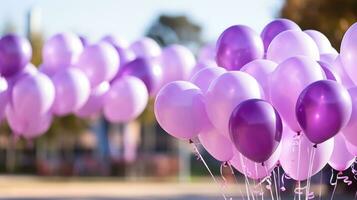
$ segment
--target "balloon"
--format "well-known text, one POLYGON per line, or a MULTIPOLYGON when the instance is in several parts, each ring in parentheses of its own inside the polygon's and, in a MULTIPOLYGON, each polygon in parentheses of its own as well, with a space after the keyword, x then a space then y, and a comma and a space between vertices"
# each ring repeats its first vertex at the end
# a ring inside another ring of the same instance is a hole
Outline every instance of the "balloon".
POLYGON ((88 99, 90 94, 90 84, 88 79, 83 72, 76 68, 71 67, 63 70, 55 74, 52 79, 53 83, 55 87, 55 91, 56 97, 52 109, 53 113, 59 116, 63 116, 71 113, 78 109, 84 105, 88 99))
POLYGON ((118 37, 120 36, 112 35, 108 35, 104 36, 101 40, 101 41, 107 42, 113 45, 114 46, 121 48, 123 48, 124 49, 129 47, 129 45, 128 41, 124 40, 125 39, 118 37))
POLYGON ((242 66, 251 61, 256 59, 263 58, 264 54, 264 46, 262 41, 258 34, 248 26, 240 25, 236 25, 228 28, 222 33, 217 41, 216 48, 216 60, 218 65, 227 69, 228 70, 239 70, 242 66))
POLYGON ((72 33, 58 33, 51 37, 44 45, 42 52, 43 67, 52 75, 58 71, 64 68, 70 67, 76 63, 80 55, 83 50, 83 45, 79 37, 72 33))
POLYGON ((9 87, 7 82, 5 78, 1 77, 0 78, 0 121, 2 121, 4 119, 5 115, 5 111, 7 104, 8 106, 9 98, 9 87))
POLYGON ((90 43, 87 37, 83 36, 84 35, 80 35, 78 36, 81 42, 83 47, 85 47, 89 45, 90 43))
POLYGON ((274 20, 265 26, 263 30, 260 35, 262 39, 264 44, 264 48, 265 52, 266 52, 271 42, 276 36, 282 32, 289 30, 292 30, 301 31, 300 27, 294 22, 288 19, 277 19, 275 20, 274 20))
POLYGON ((161 57, 161 62, 164 81, 163 79, 163 84, 170 83, 168 82, 179 80, 187 80, 191 74, 195 66, 195 60, 194 56, 190 50, 183 46, 179 45, 170 45, 163 50, 161 57))
POLYGON ((345 70, 343 65, 342 64, 340 56, 339 55, 333 63, 332 62, 331 68, 333 68, 337 73, 339 75, 343 86, 347 88, 347 89, 355 86, 355 85, 345 70))
POLYGON ((258 83, 253 77, 248 74, 244 72, 236 71, 231 71, 223 74, 214 80, 210 85, 205 95, 206 107, 207 114, 210 120, 216 129, 227 137, 229 138, 228 123, 232 112, 236 106, 247 99, 260 98, 261 96, 258 83))
POLYGON ((9 105, 6 109, 6 113, 7 121, 14 134, 16 135, 25 137, 27 139, 31 139, 39 136, 46 132, 50 127, 52 120, 52 116, 49 111, 35 118, 34 117, 24 118, 22 114, 16 113, 11 105, 9 105))
POLYGON ((323 80, 319 81, 316 81, 305 88, 300 95, 296 104, 296 117, 301 128, 312 143, 318 144, 323 142, 336 135, 347 123, 350 118, 352 110, 352 105, 351 98, 347 90, 340 84, 334 81, 328 80, 323 80))
POLYGON ((132 120, 138 117, 144 110, 148 102, 148 93, 144 83, 139 79, 135 77, 131 76, 125 76, 113 82, 111 87, 105 96, 103 107, 104 111, 104 117, 111 122, 116 122, 114 123, 123 122, 127 122, 132 120))
POLYGON ((317 148, 312 147, 314 144, 310 142, 308 138, 302 132, 299 136, 287 127, 284 127, 284 131, 282 139, 282 149, 279 161, 283 169, 289 176, 295 180, 303 181, 309 178, 309 168, 311 167, 311 176, 317 174, 328 162, 332 154, 334 142, 334 139, 332 138, 318 145, 317 148), (313 148, 315 152, 314 159, 312 160, 312 154, 313 148), (310 159, 312 162, 310 166, 310 159))
POLYGON ((210 67, 202 69, 195 74, 191 79, 190 81, 201 89, 202 93, 204 94, 207 92, 208 88, 213 80, 217 78, 226 72, 227 71, 223 68, 217 67, 210 67))
POLYGON ((218 67, 218 66, 215 61, 201 61, 197 63, 196 64, 194 68, 191 73, 190 78, 191 80, 193 76, 199 71, 205 68, 218 67))
POLYGON ((330 67, 330 64, 324 63, 326 62, 318 61, 318 63, 321 67, 325 75, 327 80, 332 80, 342 84, 342 82, 339 76, 335 70, 334 68, 330 67))
POLYGON ((32 49, 30 44, 28 40, 25 38, 13 34, 9 34, 4 36, 0 39, 0 74, 5 77, 11 76, 19 72, 24 69, 26 65, 30 62, 32 55, 32 49))
POLYGON ((345 140, 342 135, 343 134, 337 134, 334 138, 334 143, 333 152, 329 161, 329 165, 334 169, 338 171, 343 171, 347 169, 354 163, 355 157, 348 151, 345 140))
POLYGON ((268 60, 258 59, 248 63, 241 68, 241 71, 248 73, 256 79, 260 85, 262 89, 262 92, 261 92, 266 100, 270 100, 270 87, 269 78, 272 73, 276 68, 278 64, 268 60))
POLYGON ((215 44, 207 44, 205 45, 200 49, 198 55, 198 59, 196 59, 200 62, 213 61, 215 62, 216 52, 215 48, 215 44))
POLYGON ((354 83, 355 84, 357 84, 357 68, 355 67, 357 62, 357 57, 356 59, 357 51, 357 23, 354 23, 353 25, 349 27, 344 36, 341 43, 340 53, 340 57, 345 71, 346 71, 346 73, 354 83))
POLYGON ((136 41, 130 45, 129 49, 134 52, 135 56, 137 57, 150 58, 159 56, 161 53, 161 49, 157 42, 150 38, 143 38, 141 39, 136 41))
POLYGON ((336 59, 338 56, 338 54, 326 53, 328 54, 320 54, 320 61, 321 61, 328 64, 333 64, 336 59))
POLYGON ((334 51, 333 47, 332 47, 330 42, 326 36, 322 33, 318 31, 314 30, 305 30, 304 33, 305 33, 311 37, 313 39, 319 50, 320 54, 331 53, 335 52, 334 51))
POLYGON ((52 82, 45 74, 41 73, 37 73, 35 74, 26 76, 17 81, 15 85, 12 90, 12 103, 15 112, 21 114, 22 117, 27 119, 30 118, 35 118, 39 116, 43 115, 49 111, 52 106, 54 102, 55 96, 55 90, 54 86, 52 82))
POLYGON ((223 162, 228 161, 233 158, 233 147, 231 142, 230 139, 221 134, 219 134, 215 128, 211 126, 207 127, 209 128, 204 128, 200 133, 198 136, 199 139, 204 148, 216 159, 223 162))
POLYGON ((357 156, 357 146, 356 146, 352 144, 347 140, 345 140, 346 147, 350 154, 355 155, 353 156, 357 156))
POLYGON ((311 83, 320 80, 324 78, 322 71, 320 67, 317 62, 307 57, 299 56, 290 58, 278 65, 276 69, 272 74, 270 80, 270 96, 272 104, 276 108, 283 119, 294 131, 300 131, 300 128, 296 120, 295 111, 295 105, 299 95, 304 88, 311 83))
POLYGON ((175 137, 181 139, 191 139, 195 137, 206 127, 208 122, 205 110, 204 103, 203 95, 199 88, 193 84, 189 82, 183 81, 176 81, 168 84, 163 87, 159 92, 156 98, 154 108, 155 115, 157 120, 160 125, 166 132, 175 137))
POLYGON ((295 30, 289 30, 283 32, 275 37, 271 42, 267 50, 267 59, 271 60, 279 64, 285 60, 291 57, 298 56, 305 56, 309 57, 314 60, 319 60, 319 51, 317 46, 313 40, 305 33, 301 31, 295 30))
POLYGON ((257 163, 247 158, 236 150, 235 149, 234 155, 230 162, 233 166, 236 169, 241 173, 255 180, 264 178, 268 176, 270 176, 270 174, 274 169, 278 162, 281 152, 282 146, 281 143, 272 155, 268 160, 264 162, 264 166, 261 165, 261 163, 257 163))
POLYGON ((147 59, 142 58, 138 58, 122 66, 116 78, 121 78, 121 77, 129 75, 134 76, 142 80, 146 86, 149 93, 151 94, 154 90, 158 88, 161 82, 162 78, 162 68, 155 61, 147 59))
POLYGON ((99 113, 101 110, 103 106, 104 100, 106 94, 109 90, 110 88, 110 84, 107 82, 102 82, 102 83, 92 90, 88 99, 84 105, 79 109, 76 111, 75 112, 76 115, 83 118, 87 117, 91 117, 99 113))
POLYGON ((119 69, 119 58, 117 53, 115 49, 107 43, 103 42, 96 44, 87 46, 84 50, 80 56, 76 66, 83 71, 88 78, 90 82, 92 88, 96 87, 102 82, 111 80, 115 76, 119 69))
POLYGON ((349 94, 351 98, 352 104, 352 113, 350 118, 346 126, 343 128, 342 133, 348 142, 355 146, 357 146, 357 136, 356 132, 357 128, 357 87, 353 87, 349 89, 348 90, 349 94))
POLYGON ((259 163, 263 163, 268 160, 270 156, 274 153, 280 142, 282 133, 282 121, 276 110, 266 101, 258 99, 250 99, 239 104, 234 110, 229 120, 229 131, 231 140, 239 152, 249 159, 259 163))
POLYGON ((127 41, 126 41, 114 36, 104 36, 106 37, 102 38, 101 42, 106 42, 113 46, 116 50, 118 54, 120 63, 119 66, 119 67, 124 65, 129 62, 135 59, 135 55, 134 52, 130 49, 128 47, 129 43, 128 45, 127 41))
POLYGON ((16 83, 19 80, 29 75, 33 75, 37 73, 38 71, 36 67, 32 64, 31 63, 27 64, 25 68, 21 71, 13 75, 6 78, 9 87, 9 91, 11 91, 13 87, 16 83))

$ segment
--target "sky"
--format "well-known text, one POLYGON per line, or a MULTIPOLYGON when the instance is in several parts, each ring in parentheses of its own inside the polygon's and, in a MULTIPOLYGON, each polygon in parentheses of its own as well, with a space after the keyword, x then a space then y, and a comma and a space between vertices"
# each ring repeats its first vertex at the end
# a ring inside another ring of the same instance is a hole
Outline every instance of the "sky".
POLYGON ((27 12, 34 7, 39 7, 42 11, 42 28, 46 38, 55 33, 69 31, 88 36, 91 41, 95 41, 107 34, 115 34, 129 41, 133 41, 143 36, 145 32, 151 24, 160 14, 181 15, 183 14, 189 16, 192 21, 199 24, 203 27, 203 37, 208 41, 214 41, 224 29, 232 25, 239 24, 245 24, 260 32, 264 25, 278 16, 283 0, 56 0, 0 0, 0 30, 3 30, 7 23, 11 22, 15 25, 16 29, 19 34, 26 34, 27 12))

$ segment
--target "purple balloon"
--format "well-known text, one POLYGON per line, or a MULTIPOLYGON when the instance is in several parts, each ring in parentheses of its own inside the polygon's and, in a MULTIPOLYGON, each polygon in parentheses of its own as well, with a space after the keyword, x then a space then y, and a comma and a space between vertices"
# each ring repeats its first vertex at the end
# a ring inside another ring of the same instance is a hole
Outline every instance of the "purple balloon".
POLYGON ((59 70, 72 66, 76 63, 80 55, 83 50, 83 46, 79 37, 72 33, 58 33, 50 38, 44 45, 42 51, 43 67, 48 71, 55 73, 59 70))
POLYGON ((71 113, 83 106, 88 99, 90 94, 90 84, 88 79, 81 70, 76 68, 72 67, 63 70, 55 74, 52 78, 53 83, 55 87, 55 91, 56 97, 52 109, 53 113, 58 116, 63 116, 71 113))
POLYGON ((322 33, 318 31, 314 30, 305 30, 304 32, 310 36, 313 39, 317 46, 319 50, 320 54, 333 53, 335 51, 331 45, 331 44, 327 37, 322 33))
POLYGON ((83 71, 88 78, 90 82, 92 88, 96 87, 101 83, 105 81, 110 81, 117 73, 119 69, 119 58, 117 53, 114 47, 107 43, 103 42, 96 44, 87 46, 84 50, 80 56, 76 66, 83 71))
POLYGON ((221 34, 217 42, 216 47, 216 60, 218 65, 227 69, 228 70, 239 70, 242 66, 251 61, 255 59, 263 58, 264 54, 264 48, 262 40, 256 32, 247 26, 241 25, 236 25, 228 28, 221 34))
POLYGON ((324 62, 328 64, 333 64, 336 59, 337 59, 338 55, 339 54, 335 54, 329 53, 327 54, 320 54, 320 61, 324 62))
POLYGON ((209 68, 205 68, 199 71, 191 78, 191 82, 200 88, 204 95, 206 93, 212 81, 220 76, 226 72, 227 71, 223 68, 217 67, 211 67, 209 68))
POLYGON ((334 143, 333 152, 329 161, 329 165, 334 169, 338 171, 343 171, 347 169, 354 163, 355 159, 354 155, 352 155, 349 151, 347 147, 346 141, 342 134, 340 133, 334 137, 334 143))
POLYGON ((198 56, 198 62, 215 61, 216 53, 215 44, 208 44, 204 45, 199 51, 198 56))
POLYGON ((208 120, 205 112, 203 95, 199 88, 193 84, 189 82, 183 81, 176 81, 168 84, 163 87, 159 92, 156 98, 154 108, 156 118, 161 127, 167 132, 171 135, 177 138, 186 140, 191 139, 195 137, 202 131, 204 127, 207 127, 208 120))
POLYGON ((357 146, 356 146, 352 144, 347 140, 345 140, 346 146, 350 154, 355 155, 353 156, 357 156, 357 146))
POLYGON ((11 91, 13 87, 16 83, 18 81, 23 78, 27 76, 36 74, 38 71, 36 67, 33 64, 29 63, 23 70, 13 75, 6 78, 9 87, 9 91, 11 91))
POLYGON ((353 25, 349 27, 344 36, 341 43, 340 53, 340 57, 345 71, 346 71, 346 73, 354 83, 355 84, 357 84, 357 70, 356 66, 357 60, 356 56, 357 54, 357 23, 354 23, 353 25))
POLYGON ((142 80, 146 86, 149 93, 152 94, 153 91, 158 88, 162 78, 162 68, 153 60, 146 59, 142 58, 138 58, 122 66, 116 78, 116 79, 120 79, 121 77, 131 75, 129 76, 134 76, 142 80))
POLYGON ((294 30, 301 31, 300 27, 294 22, 290 20, 286 19, 276 19, 266 25, 262 31, 260 35, 262 39, 264 44, 264 48, 265 52, 266 52, 271 42, 278 34, 287 30, 294 30))
POLYGON ((319 51, 313 39, 303 32, 298 30, 289 30, 281 33, 274 38, 271 42, 268 48, 266 53, 267 59, 271 60, 279 64, 280 63, 291 57, 300 56, 305 56, 309 57, 314 60, 319 60, 319 51))
POLYGON ((75 112, 76 115, 83 118, 90 117, 94 117, 94 116, 99 114, 103 106, 104 102, 105 95, 106 95, 110 88, 110 84, 108 82, 104 82, 100 84, 100 85, 93 89, 88 99, 84 105, 79 109, 75 112))
POLYGON ((212 60, 210 61, 203 61, 197 62, 194 68, 191 73, 190 78, 192 79, 193 76, 199 71, 205 68, 211 68, 218 67, 218 66, 214 60, 212 62, 212 60))
POLYGON ((229 120, 229 131, 231 140, 239 152, 241 153, 249 159, 255 162, 262 163, 268 160, 277 148, 280 142, 282 134, 282 121, 278 113, 271 104, 263 100, 257 99, 250 99, 239 104, 234 110, 229 120))
POLYGON ((351 98, 347 90, 337 82, 329 80, 323 80, 319 81, 316 81, 305 88, 300 95, 296 104, 296 117, 302 130, 303 130, 310 141, 316 144, 319 144, 333 137, 345 126, 350 118, 352 110, 352 105, 351 98))
POLYGON ((129 49, 134 52, 135 56, 137 57, 150 58, 159 56, 161 53, 161 49, 158 43, 154 40, 150 38, 143 38, 141 39, 136 41, 129 46, 129 49))
POLYGON ((352 145, 357 146, 357 136, 356 132, 357 128, 357 87, 353 87, 349 89, 348 89, 352 102, 352 113, 348 123, 347 124, 342 130, 342 132, 347 141, 352 144, 352 145))
POLYGON ((332 67, 330 67, 330 65, 324 62, 320 61, 318 61, 318 62, 322 69, 325 75, 327 80, 331 80, 341 83, 340 77, 338 75, 332 67))
POLYGON ((342 62, 341 61, 341 56, 338 56, 335 60, 330 67, 336 71, 340 78, 342 83, 342 85, 348 89, 355 86, 355 83, 354 83, 345 69, 342 62))
POLYGON ((108 35, 104 36, 101 40, 102 41, 108 42, 114 46, 121 48, 123 48, 124 49, 129 47, 129 45, 128 41, 127 41, 123 39, 118 36, 112 35, 108 35))
POLYGON ((16 83, 12 90, 12 103, 15 112, 21 114, 21 116, 27 119, 30 118, 35 118, 39 116, 43 115, 49 111, 53 104, 55 97, 55 90, 54 86, 52 82, 45 74, 41 73, 35 73, 37 74, 27 76, 22 78, 18 81, 16 83))
POLYGON ((115 123, 122 122, 128 122, 138 117, 144 110, 148 102, 148 93, 144 83, 139 79, 135 77, 131 76, 125 76, 113 82, 109 90, 105 96, 103 107, 104 115, 108 121, 115 123))
POLYGON ((28 63, 30 62, 32 55, 32 49, 30 44, 28 40, 22 37, 13 34, 10 34, 6 35, 0 39, 0 74, 4 76, 5 77, 11 76, 23 70, 28 63))
POLYGON ((7 105, 8 105, 10 97, 9 87, 7 81, 2 77, 0 77, 0 121, 2 121, 4 119, 5 115, 5 110, 7 105))

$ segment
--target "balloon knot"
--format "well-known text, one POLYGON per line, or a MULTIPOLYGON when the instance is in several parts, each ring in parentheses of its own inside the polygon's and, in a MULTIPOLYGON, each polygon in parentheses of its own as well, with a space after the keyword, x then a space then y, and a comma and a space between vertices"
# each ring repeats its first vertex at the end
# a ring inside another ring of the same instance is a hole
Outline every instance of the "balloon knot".
POLYGON ((193 142, 190 138, 189 140, 189 144, 192 144, 193 142))
POLYGON ((265 166, 264 162, 262 162, 261 165, 264 166, 265 166))
POLYGON ((317 144, 314 144, 313 147, 316 148, 317 148, 317 144))

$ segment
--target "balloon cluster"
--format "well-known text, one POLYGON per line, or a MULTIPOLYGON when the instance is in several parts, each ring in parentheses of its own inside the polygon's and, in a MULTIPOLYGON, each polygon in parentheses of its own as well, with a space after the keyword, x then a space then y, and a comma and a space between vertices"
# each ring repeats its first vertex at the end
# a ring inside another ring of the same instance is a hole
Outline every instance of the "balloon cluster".
POLYGON ((169 83, 162 88, 157 95, 155 103, 155 113, 157 120, 163 129, 176 138, 195 141, 197 137, 204 148, 217 160, 230 164, 243 174, 253 179, 261 179, 269 175, 279 164, 288 176, 297 181, 305 180, 317 173, 328 163, 336 171, 344 171, 352 165, 357 155, 357 68, 357 23, 350 27, 343 38, 340 54, 333 48, 328 40, 322 33, 315 30, 301 30, 298 25, 288 19, 277 19, 266 25, 260 35, 246 25, 235 25, 228 28, 219 36, 215 47, 202 52, 207 67, 203 66, 191 77, 190 81, 177 81, 169 83), (215 62, 218 66, 210 65, 215 62))
POLYGON ((103 113, 107 120, 114 123, 131 121, 138 117, 144 110, 150 97, 155 95, 161 85, 171 81, 187 79, 195 64, 195 59, 192 53, 185 47, 178 45, 173 45, 162 49, 154 40, 147 38, 140 39, 129 45, 128 43, 113 36, 107 36, 93 44, 89 44, 85 39, 71 33, 59 33, 51 37, 44 45, 42 51, 42 57, 43 63, 37 68, 30 63, 32 55, 32 49, 28 40, 17 35, 11 34, 3 36, 0 41, 0 93, 0 116, 1 120, 5 118, 15 135, 27 138, 31 138, 41 135, 49 129, 54 115, 59 117, 71 114, 84 118, 90 118, 103 113))

